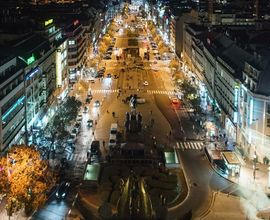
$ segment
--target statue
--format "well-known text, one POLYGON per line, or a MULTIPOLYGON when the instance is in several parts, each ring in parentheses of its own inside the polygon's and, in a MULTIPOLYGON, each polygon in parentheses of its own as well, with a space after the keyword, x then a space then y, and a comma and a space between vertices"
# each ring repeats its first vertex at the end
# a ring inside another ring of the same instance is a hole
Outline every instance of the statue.
POLYGON ((153 219, 153 214, 152 205, 150 197, 146 191, 146 185, 143 178, 142 177, 138 177, 132 170, 131 173, 127 179, 122 186, 121 195, 117 204, 118 216, 116 216, 120 219, 130 219, 138 220, 136 219, 146 220, 153 219))

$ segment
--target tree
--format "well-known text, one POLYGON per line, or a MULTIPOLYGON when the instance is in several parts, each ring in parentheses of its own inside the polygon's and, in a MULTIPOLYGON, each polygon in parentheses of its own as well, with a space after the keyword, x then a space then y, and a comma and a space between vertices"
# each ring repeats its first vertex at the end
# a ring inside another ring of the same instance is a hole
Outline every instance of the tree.
POLYGON ((180 90, 181 90, 183 94, 185 99, 189 101, 189 102, 193 107, 194 108, 198 111, 200 111, 200 103, 201 101, 199 95, 197 94, 197 90, 198 90, 196 86, 192 84, 191 83, 191 82, 185 79, 186 80, 181 81, 180 85, 179 83, 180 90))
POLYGON ((82 106, 82 102, 78 100, 73 96, 69 96, 63 105, 60 109, 60 117, 63 119, 64 123, 68 123, 73 120, 75 120, 77 115, 79 111, 81 106, 82 106))
POLYGON ((169 67, 171 68, 175 68, 176 70, 179 69, 179 62, 175 59, 174 59, 170 61, 169 67))
POLYGON ((41 159, 40 152, 31 146, 19 145, 13 145, 6 154, 0 158, 0 192, 4 194, 7 202, 6 207, 8 214, 11 215, 16 212, 24 208, 26 214, 30 214, 36 209, 40 207, 46 201, 47 197, 46 193, 47 193, 55 183, 55 179, 53 174, 49 168, 47 161, 41 159))
POLYGON ((180 89, 181 89, 184 95, 184 98, 189 99, 190 99, 197 94, 197 89, 192 85, 191 84, 188 80, 186 80, 186 79, 182 81, 180 85, 180 89))
POLYGON ((75 120, 80 108, 82 104, 82 103, 73 96, 70 97, 68 97, 64 104, 60 107, 57 113, 52 120, 47 126, 45 129, 45 133, 48 137, 49 135, 50 144, 49 148, 45 149, 47 154, 47 158, 49 159, 50 153, 52 150, 53 145, 54 145, 57 140, 61 140, 62 144, 68 137, 69 133, 66 129, 66 125, 70 123, 71 121, 75 120))
POLYGON ((62 142, 70 135, 68 131, 66 130, 64 120, 58 115, 56 115, 53 119, 51 123, 49 123, 45 130, 46 135, 49 136, 50 144, 49 148, 45 148, 44 150, 45 150, 47 155, 47 159, 51 158, 50 157, 50 153, 52 150, 54 145, 57 140, 62 140, 62 142))

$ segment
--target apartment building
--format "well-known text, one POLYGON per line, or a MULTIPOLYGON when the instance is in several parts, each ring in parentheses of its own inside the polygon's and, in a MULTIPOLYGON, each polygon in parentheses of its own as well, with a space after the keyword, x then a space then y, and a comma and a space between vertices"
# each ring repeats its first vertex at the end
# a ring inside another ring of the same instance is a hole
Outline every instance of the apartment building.
POLYGON ((83 29, 82 25, 79 20, 75 20, 65 28, 65 32, 64 34, 68 39, 67 43, 68 53, 68 63, 69 79, 70 83, 76 82, 77 81, 77 77, 80 72, 81 68, 82 68, 86 58, 84 55, 85 55, 86 47, 86 41, 84 33, 85 30, 83 29))
MULTIPOLYGON (((26 101, 24 86, 24 64, 22 60, 15 56, 10 54, 9 56, 5 53, 6 54, 1 53, 0 64, 0 123, 0 151, 4 150, 7 146, 14 143, 19 142, 25 131, 25 99, 26 101)), ((6 48, 1 47, 0 52, 7 51, 6 48)))
POLYGON ((219 107, 219 118, 228 133, 237 143, 245 155, 253 158, 255 153, 259 161, 263 162, 265 157, 270 158, 270 98, 269 75, 270 61, 269 57, 270 53, 270 32, 257 30, 251 27, 248 30, 239 28, 223 32, 219 30, 209 32, 208 30, 203 31, 203 27, 199 28, 195 25, 186 25, 184 36, 184 61, 189 64, 193 73, 195 73, 207 90, 209 101, 212 105, 219 107), (237 33, 240 31, 243 35, 231 34, 231 32, 237 33))

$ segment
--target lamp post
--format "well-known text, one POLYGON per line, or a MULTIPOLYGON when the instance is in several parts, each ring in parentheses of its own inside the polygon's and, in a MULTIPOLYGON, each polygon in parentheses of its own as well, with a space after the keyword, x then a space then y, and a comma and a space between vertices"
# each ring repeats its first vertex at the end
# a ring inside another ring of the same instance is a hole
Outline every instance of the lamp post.
POLYGON ((253 178, 255 182, 256 174, 256 163, 257 157, 256 152, 255 150, 253 157, 253 178))

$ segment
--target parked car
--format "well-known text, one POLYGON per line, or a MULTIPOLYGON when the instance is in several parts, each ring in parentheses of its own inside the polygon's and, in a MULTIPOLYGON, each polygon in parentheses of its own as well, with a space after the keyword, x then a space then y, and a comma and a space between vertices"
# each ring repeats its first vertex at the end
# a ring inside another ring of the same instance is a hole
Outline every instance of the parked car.
POLYGON ((77 117, 76 121, 80 123, 81 123, 82 119, 82 115, 80 113, 77 117))
POLYGON ((111 59, 111 57, 109 56, 105 56, 104 59, 107 60, 111 59))
POLYGON ((117 138, 116 135, 117 134, 110 134, 108 146, 111 151, 114 147, 115 147, 117 138))
POLYGON ((91 154, 100 155, 100 142, 96 140, 92 141, 90 150, 91 152, 91 154))
POLYGON ((148 86, 150 84, 146 81, 144 81, 143 84, 144 86, 148 86))
POLYGON ((94 103, 94 107, 99 107, 100 105, 99 99, 98 101, 97 99, 94 103))
POLYGON ((91 100, 88 96, 85 101, 85 103, 89 104, 91 101, 91 100))
POLYGON ((84 111, 82 112, 87 113, 88 111, 88 107, 86 105, 84 108, 84 111))
POLYGON ((81 125, 82 124, 78 122, 77 123, 76 122, 74 126, 76 129, 80 129, 81 125))
POLYGON ((137 98, 136 100, 138 104, 144 104, 146 102, 145 98, 137 98))
POLYGON ((56 197, 59 199, 64 199, 66 196, 68 192, 69 186, 70 188, 70 183, 68 182, 62 182, 62 184, 61 182, 57 188, 56 193, 56 197))
POLYGON ((71 132, 71 135, 75 135, 75 138, 78 133, 78 129, 74 128, 73 128, 71 132))
POLYGON ((89 119, 87 122, 87 126, 90 127, 94 126, 93 125, 93 120, 89 119))

